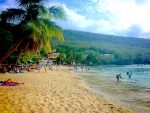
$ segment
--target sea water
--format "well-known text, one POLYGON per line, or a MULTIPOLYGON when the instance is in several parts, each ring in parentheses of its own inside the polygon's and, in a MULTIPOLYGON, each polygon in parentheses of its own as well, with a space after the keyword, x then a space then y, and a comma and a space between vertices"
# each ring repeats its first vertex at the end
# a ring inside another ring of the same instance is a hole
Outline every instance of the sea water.
POLYGON ((84 79, 91 88, 92 89, 94 89, 96 93, 101 94, 103 94, 109 98, 115 101, 121 102, 125 104, 129 107, 133 109, 138 113, 150 113, 150 65, 132 65, 116 66, 112 65, 110 66, 106 65, 108 66, 98 66, 88 67, 91 69, 86 72, 87 71, 79 69, 76 71, 80 73, 77 73, 84 79), (116 74, 118 74, 120 73, 122 78, 118 81, 116 79, 116 74), (132 74, 130 79, 128 75, 127 76, 127 72, 129 72, 130 70, 132 74))

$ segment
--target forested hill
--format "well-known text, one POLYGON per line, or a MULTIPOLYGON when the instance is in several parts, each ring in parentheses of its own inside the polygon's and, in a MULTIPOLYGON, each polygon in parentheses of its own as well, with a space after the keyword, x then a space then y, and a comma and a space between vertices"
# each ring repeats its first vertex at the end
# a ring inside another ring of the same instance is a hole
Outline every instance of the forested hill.
POLYGON ((80 31, 68 30, 64 30, 63 33, 65 40, 65 41, 61 43, 56 40, 52 40, 52 47, 57 49, 58 52, 65 54, 65 56, 69 56, 66 58, 69 59, 68 62, 71 61, 80 63, 84 63, 89 64, 87 63, 98 64, 150 64, 150 41, 149 39, 145 39, 130 37, 126 37, 116 36, 103 34, 84 32, 80 31))
POLYGON ((75 41, 79 42, 78 41, 99 42, 105 42, 118 45, 125 46, 132 46, 144 48, 150 48, 150 41, 149 39, 145 39, 130 37, 125 37, 119 36, 109 35, 94 33, 80 31, 68 30, 64 30, 64 32, 63 33, 65 38, 66 38, 65 40, 75 41))

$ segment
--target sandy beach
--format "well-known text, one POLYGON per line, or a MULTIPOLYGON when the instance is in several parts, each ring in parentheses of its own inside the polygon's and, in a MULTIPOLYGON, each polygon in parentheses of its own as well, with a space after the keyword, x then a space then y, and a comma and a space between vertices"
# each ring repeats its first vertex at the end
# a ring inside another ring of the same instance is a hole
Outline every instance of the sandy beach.
POLYGON ((2 81, 4 80, 11 79, 18 82, 23 82, 24 84, 17 86, 0 86, 0 113, 135 113, 130 109, 122 105, 120 105, 107 99, 104 97, 97 96, 97 95, 87 89, 86 88, 84 83, 80 78, 80 77, 73 72, 70 67, 56 66, 58 67, 53 67, 53 70, 50 70, 45 73, 43 69, 41 72, 29 72, 21 74, 0 74, 0 80, 2 81))

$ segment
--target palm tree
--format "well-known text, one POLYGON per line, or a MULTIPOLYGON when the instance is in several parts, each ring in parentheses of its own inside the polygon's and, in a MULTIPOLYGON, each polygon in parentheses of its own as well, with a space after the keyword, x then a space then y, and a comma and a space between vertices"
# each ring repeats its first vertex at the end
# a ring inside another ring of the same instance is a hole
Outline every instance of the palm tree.
POLYGON ((15 38, 14 40, 16 41, 12 47, 2 56, 0 58, 0 63, 4 62, 4 61, 16 51, 20 54, 19 55, 31 54, 35 53, 41 49, 45 50, 46 51, 51 51, 50 40, 50 38, 55 37, 56 37, 61 40, 63 40, 62 29, 53 22, 53 19, 63 19, 66 17, 62 8, 53 6, 48 9, 43 4, 43 0, 16 0, 20 7, 16 9, 14 8, 8 9, 0 14, 0 24, 6 25, 10 25, 14 27, 13 33, 12 33, 15 38))

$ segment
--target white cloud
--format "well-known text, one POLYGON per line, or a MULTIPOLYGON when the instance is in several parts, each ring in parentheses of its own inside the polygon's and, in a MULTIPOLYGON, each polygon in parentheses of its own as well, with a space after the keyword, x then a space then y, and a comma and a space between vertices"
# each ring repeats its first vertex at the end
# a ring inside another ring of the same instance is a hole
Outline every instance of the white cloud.
POLYGON ((98 8, 99 12, 104 12, 108 13, 108 11, 111 15, 112 16, 108 17, 109 19, 110 20, 111 20, 115 23, 111 23, 113 24, 113 26, 112 30, 125 30, 129 28, 134 25, 137 25, 141 27, 144 32, 146 32, 150 31, 150 21, 149 23, 150 17, 150 12, 149 14, 150 6, 150 0, 142 4, 138 4, 137 1, 138 0, 100 0, 96 8, 98 8))
POLYGON ((88 27, 92 25, 93 25, 93 20, 88 19, 84 16, 77 13, 73 10, 68 9, 64 4, 63 6, 66 13, 67 18, 67 22, 68 21, 72 23, 78 27, 79 28, 83 29, 88 27))
POLYGON ((74 10, 70 9, 65 5, 63 3, 63 7, 66 13, 66 17, 67 17, 66 21, 62 22, 58 21, 56 21, 65 28, 80 30, 93 32, 97 33, 101 33, 114 34, 114 32, 112 30, 112 23, 110 21, 102 19, 88 19, 86 16, 79 14, 74 10))
MULTIPOLYGON (((150 32, 150 12, 149 14, 150 8, 150 0, 89 0, 89 4, 81 4, 85 6, 83 7, 76 7, 78 6, 73 7, 69 6, 69 8, 65 5, 65 1, 63 5, 59 0, 55 3, 49 2, 46 3, 46 6, 58 5, 62 5, 66 12, 67 18, 67 20, 63 22, 58 21, 58 23, 64 27, 65 28, 80 30, 93 32, 109 34, 122 35, 132 35, 136 36, 136 29, 132 29, 136 26, 140 29, 140 33, 138 34, 137 32, 137 36, 141 37, 144 36, 144 37, 149 36, 150 32)), ((0 10, 8 8, 17 7, 15 0, 6 0, 6 2, 2 4, 0 4, 0 10)))
MULTIPOLYGON (((129 35, 133 34, 129 31, 132 26, 137 26, 140 28, 141 32, 140 34, 137 34, 137 36, 141 37, 142 35, 145 36, 145 34, 149 34, 150 30, 150 12, 149 14, 150 8, 150 0, 145 0, 142 2, 138 0, 97 0, 93 0, 93 2, 97 1, 97 4, 92 5, 91 4, 90 9, 93 8, 94 11, 95 9, 97 13, 95 16, 103 14, 106 16, 104 20, 104 18, 95 19, 90 18, 90 19, 86 17, 88 15, 86 14, 80 14, 73 9, 71 9, 67 8, 64 4, 64 8, 66 11, 68 19, 65 25, 65 27, 69 26, 69 28, 73 28, 78 30, 82 30, 86 31, 90 30, 92 32, 103 33, 107 34, 124 35, 128 35, 128 30, 130 33, 129 35)), ((132 29, 134 35, 136 35, 134 31, 134 29, 132 29)), ((90 16, 90 11, 89 14, 90 16)))

